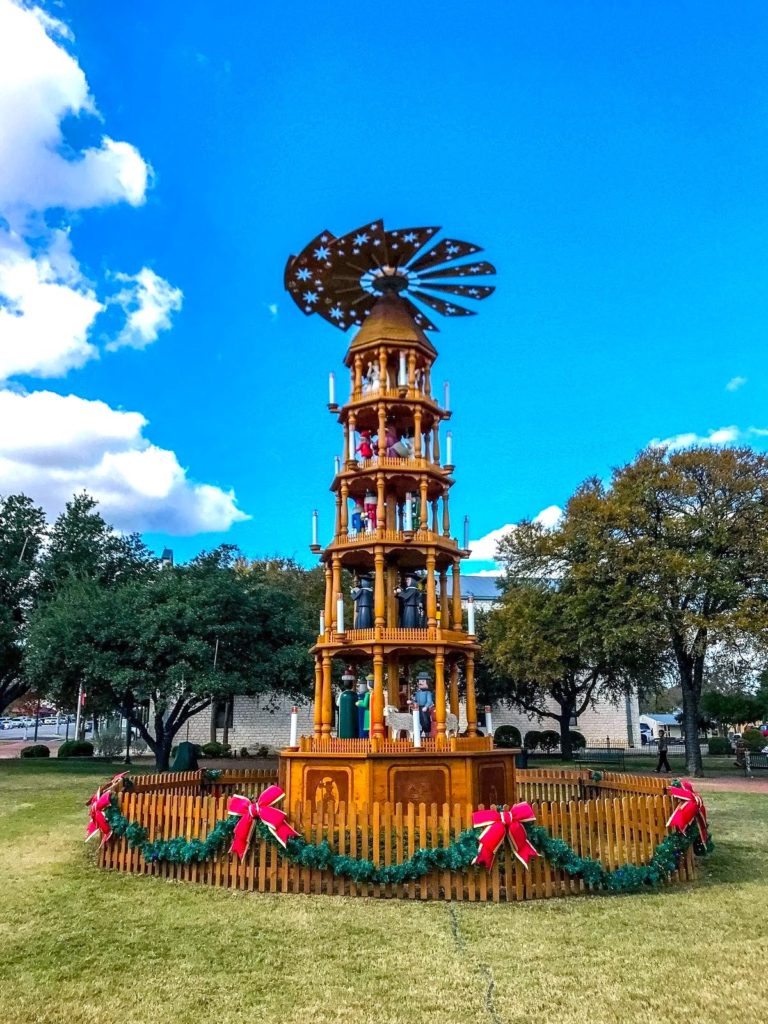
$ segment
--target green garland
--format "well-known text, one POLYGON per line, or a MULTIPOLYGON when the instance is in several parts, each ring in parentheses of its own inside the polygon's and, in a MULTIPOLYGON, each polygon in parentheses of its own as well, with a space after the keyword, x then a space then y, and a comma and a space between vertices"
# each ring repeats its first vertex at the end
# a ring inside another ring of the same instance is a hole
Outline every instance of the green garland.
MULTIPOLYGON (((369 860, 335 853, 326 839, 313 845, 301 837, 290 838, 284 850, 266 826, 258 820, 254 823, 262 840, 276 845, 281 855, 298 866, 318 870, 330 870, 336 877, 343 877, 360 884, 402 884, 415 881, 435 870, 464 871, 472 865, 478 851, 478 836, 474 829, 465 830, 449 846, 419 849, 407 860, 397 865, 379 866, 369 860)), ((541 856, 573 877, 580 878, 591 888, 603 888, 614 893, 635 892, 647 887, 655 887, 676 870, 682 858, 692 844, 697 855, 711 852, 713 844, 710 838, 706 846, 700 840, 696 824, 692 822, 685 834, 672 832, 660 842, 647 865, 626 865, 609 871, 598 860, 579 856, 564 840, 552 838, 544 827, 533 824, 525 825, 529 839, 541 856)), ((231 842, 238 817, 233 815, 217 823, 205 840, 182 838, 149 840, 147 829, 123 816, 113 793, 105 815, 115 837, 125 837, 130 848, 140 848, 143 857, 149 863, 164 861, 187 864, 205 861, 214 857, 231 842)))

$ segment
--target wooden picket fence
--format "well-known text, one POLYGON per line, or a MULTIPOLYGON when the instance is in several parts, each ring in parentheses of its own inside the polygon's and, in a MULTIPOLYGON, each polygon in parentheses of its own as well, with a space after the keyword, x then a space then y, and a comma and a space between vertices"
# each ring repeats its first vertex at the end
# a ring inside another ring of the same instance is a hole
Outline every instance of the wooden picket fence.
MULTIPOLYGON (((274 893, 304 893, 405 899, 510 902, 575 894, 586 891, 584 883, 555 868, 542 857, 534 858, 528 871, 514 858, 508 843, 499 850, 492 872, 471 868, 464 872, 435 871, 416 882, 395 886, 353 883, 330 872, 293 866, 273 843, 254 841, 242 862, 226 852, 203 864, 146 863, 138 849, 131 850, 124 839, 112 839, 101 847, 98 861, 103 868, 232 889, 274 893)), ((473 808, 469 805, 375 804, 369 808, 322 805, 301 808, 291 822, 309 843, 327 840, 336 852, 369 859, 380 866, 400 863, 422 847, 447 846, 471 825, 473 808)), ((646 864, 656 846, 667 834, 666 822, 673 809, 671 797, 659 792, 626 794, 621 796, 534 802, 537 820, 552 836, 564 839, 581 855, 599 859, 609 870, 628 863, 646 864)), ((227 797, 163 791, 139 791, 137 787, 119 794, 120 809, 131 819, 147 827, 149 840, 179 836, 204 839, 218 820, 227 816, 227 797)), ((669 881, 688 881, 695 876, 695 863, 690 849, 669 881)))
POLYGON ((256 795, 279 780, 277 770, 272 768, 256 769, 223 769, 214 778, 208 777, 206 770, 202 769, 191 771, 131 775, 131 790, 137 793, 159 792, 175 795, 189 794, 196 795, 218 795, 242 792, 247 795, 256 795))

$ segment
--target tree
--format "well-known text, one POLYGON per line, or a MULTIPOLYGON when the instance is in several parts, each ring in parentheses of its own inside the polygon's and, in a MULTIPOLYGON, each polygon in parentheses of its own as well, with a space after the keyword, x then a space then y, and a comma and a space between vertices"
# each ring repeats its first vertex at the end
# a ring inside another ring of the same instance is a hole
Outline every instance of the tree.
POLYGON ((279 690, 293 694, 308 691, 312 674, 301 610, 288 594, 272 586, 248 586, 233 568, 231 550, 222 549, 185 566, 177 566, 108 587, 76 578, 36 612, 31 625, 27 664, 32 679, 56 678, 70 690, 81 677, 89 691, 108 701, 135 728, 154 753, 158 768, 167 769, 174 739, 188 719, 206 708, 214 698, 279 690))
POLYGON ((646 629, 635 613, 625 612, 630 582, 611 573, 609 565, 593 566, 590 573, 583 572, 581 562, 587 541, 580 522, 573 522, 567 510, 560 523, 551 530, 532 522, 523 522, 500 541, 497 556, 507 570, 501 582, 503 595, 499 607, 490 614, 484 626, 487 635, 483 648, 481 677, 485 686, 486 665, 497 684, 496 697, 518 706, 530 714, 558 722, 564 759, 572 757, 571 728, 573 718, 577 718, 601 696, 619 697, 650 681, 659 669, 655 649, 638 644, 646 629))
POLYGON ((24 495, 13 495, 0 499, 0 713, 30 688, 21 671, 27 618, 33 606, 37 589, 36 568, 45 536, 46 523, 43 511, 24 495))
POLYGON ((754 695, 746 693, 723 693, 715 691, 703 692, 700 703, 701 712, 704 717, 715 722, 724 734, 729 726, 753 722, 762 718, 762 702, 754 695))
POLYGON ((39 567, 39 589, 42 600, 49 597, 74 578, 92 580, 102 586, 110 586, 138 576, 151 575, 158 570, 157 560, 137 534, 118 535, 97 510, 97 502, 85 492, 75 495, 55 521, 49 532, 45 555, 39 567))
POLYGON ((497 681, 496 699, 519 707, 529 714, 556 722, 560 733, 563 759, 572 759, 572 723, 602 695, 619 696, 630 691, 633 684, 633 653, 612 646, 612 638, 601 632, 599 621, 587 615, 578 595, 566 582, 555 586, 529 582, 508 587, 499 607, 489 616, 482 660, 497 681))
POLYGON ((646 622, 644 644, 650 649, 660 644, 681 686, 687 769, 691 774, 703 775, 698 733, 702 689, 707 663, 714 650, 744 655, 765 647, 768 603, 768 459, 747 448, 719 449, 693 449, 672 453, 656 448, 641 452, 634 462, 615 471, 608 487, 593 479, 581 487, 568 504, 567 518, 578 526, 584 540, 580 572, 587 574, 606 571, 629 584, 625 607, 627 615, 646 622))

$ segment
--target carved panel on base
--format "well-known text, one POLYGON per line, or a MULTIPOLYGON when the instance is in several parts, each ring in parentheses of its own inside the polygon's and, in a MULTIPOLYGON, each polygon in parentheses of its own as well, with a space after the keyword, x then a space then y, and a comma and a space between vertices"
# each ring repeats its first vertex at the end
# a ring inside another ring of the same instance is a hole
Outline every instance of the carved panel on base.
POLYGON ((492 805, 507 803, 514 799, 514 794, 507 794, 507 775, 504 764, 500 762, 494 762, 487 764, 481 764, 478 768, 478 778, 479 802, 488 807, 492 805))
POLYGON ((337 811, 340 803, 348 804, 350 796, 351 769, 336 766, 307 768, 304 779, 304 799, 314 804, 321 803, 332 806, 337 811))
POLYGON ((389 788, 394 803, 436 803, 440 805, 448 801, 448 768, 444 765, 426 765, 422 767, 394 767, 390 769, 389 788))

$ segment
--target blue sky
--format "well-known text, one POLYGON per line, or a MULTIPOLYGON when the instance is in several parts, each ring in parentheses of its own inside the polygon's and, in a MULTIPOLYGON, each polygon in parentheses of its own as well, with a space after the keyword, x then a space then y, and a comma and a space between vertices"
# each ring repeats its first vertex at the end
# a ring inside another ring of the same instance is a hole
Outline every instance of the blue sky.
MULTIPOLYGON (((5 257, 48 266, 59 284, 103 307, 62 342, 64 358, 9 359, 5 369, 8 416, 35 436, 0 453, 3 490, 26 489, 54 511, 70 481, 90 485, 120 528, 141 528, 156 548, 169 543, 181 559, 226 539, 252 555, 291 553, 307 563, 311 508, 319 507, 324 537, 333 522, 329 486, 341 431, 326 411, 328 370, 338 374, 349 336, 299 312, 281 288, 284 262, 322 228, 340 234, 381 216, 389 228, 431 224, 480 245, 498 269, 497 290, 472 319, 439 321, 437 379, 451 381, 456 479, 452 504, 455 529, 469 513, 473 540, 563 501, 584 477, 607 474, 653 439, 744 441, 765 449, 767 378, 768 144, 767 7, 760 3, 391 3, 385 4, 136 3, 118 7, 71 1, 44 9, 70 28, 70 39, 46 21, 50 50, 30 28, 23 44, 40 57, 38 78, 30 86, 24 65, 0 78, 0 121, 17 107, 1 98, 51 94, 39 84, 70 76, 32 152, 0 156, 28 162, 5 189, 0 171, 0 213, 6 203, 5 257), (55 51, 67 54, 84 75, 95 113, 68 111, 75 72, 58 68, 55 51), (96 172, 63 201, 55 179, 91 152, 96 172), (40 172, 47 188, 32 189, 40 159, 55 143, 65 160, 40 172), (42 416, 56 434, 70 412, 90 424, 52 439, 40 426, 42 416), (51 118, 60 123, 61 139, 52 141, 51 118), (113 153, 104 136, 129 147, 113 153)), ((46 300, 16 284, 14 331, 46 300)), ((490 568, 491 540, 477 544, 475 567, 490 568)), ((3 309, 3 250, 0 235, 0 315, 3 309)), ((0 0, 0 27, 13 4, 0 0)))

